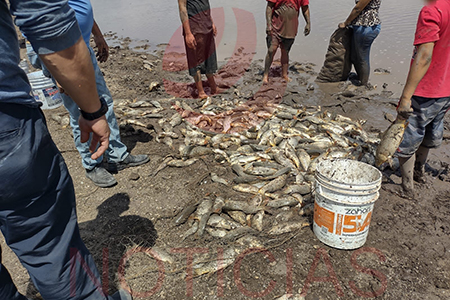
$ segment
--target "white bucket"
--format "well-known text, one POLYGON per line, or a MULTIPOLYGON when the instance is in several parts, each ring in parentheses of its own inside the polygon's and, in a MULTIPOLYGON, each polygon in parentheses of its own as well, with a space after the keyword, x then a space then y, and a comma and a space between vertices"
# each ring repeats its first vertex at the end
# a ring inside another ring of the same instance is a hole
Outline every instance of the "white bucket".
POLYGON ((329 246, 340 249, 356 249, 364 245, 368 235, 371 218, 375 202, 379 196, 379 190, 381 187, 382 175, 380 171, 372 166, 358 161, 340 159, 336 160, 325 160, 318 164, 316 171, 316 183, 314 217, 313 230, 319 240, 329 246))
POLYGON ((28 73, 27 76, 32 88, 32 92, 36 101, 42 102, 43 104, 41 108, 44 109, 53 109, 58 107, 62 105, 62 99, 58 89, 51 79, 45 76, 42 71, 36 71, 38 72, 28 73))

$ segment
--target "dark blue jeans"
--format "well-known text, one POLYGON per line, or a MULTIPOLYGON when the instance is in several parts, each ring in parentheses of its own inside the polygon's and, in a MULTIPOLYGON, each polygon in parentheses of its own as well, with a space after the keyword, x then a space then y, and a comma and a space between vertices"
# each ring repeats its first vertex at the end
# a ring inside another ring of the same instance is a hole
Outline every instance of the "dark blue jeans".
POLYGON ((362 85, 367 85, 369 80, 370 74, 370 52, 372 44, 379 34, 381 30, 381 25, 375 25, 371 27, 363 26, 353 26, 352 60, 354 66, 362 85))
MULTIPOLYGON (((43 114, 40 109, 17 104, 8 104, 0 103, 0 228, 8 245, 12 249, 28 272, 32 280, 45 300, 84 299, 94 300, 107 299, 101 290, 100 277, 92 257, 82 241, 79 233, 75 203, 75 195, 72 181, 65 163, 60 153, 50 137, 43 114)), ((0 299, 21 300, 27 299, 19 294, 4 266, 0 264, 0 299)))

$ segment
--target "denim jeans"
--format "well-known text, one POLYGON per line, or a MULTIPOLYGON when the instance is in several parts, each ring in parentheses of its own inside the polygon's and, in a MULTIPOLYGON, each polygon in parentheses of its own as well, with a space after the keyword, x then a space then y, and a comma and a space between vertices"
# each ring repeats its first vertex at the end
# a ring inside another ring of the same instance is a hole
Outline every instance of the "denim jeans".
MULTIPOLYGON (((0 103, 0 228, 8 245, 18 257, 28 272, 32 280, 45 300, 77 299, 92 300, 109 300, 98 287, 101 285, 99 274, 92 257, 81 239, 77 221, 75 195, 72 181, 65 163, 49 133, 41 110, 23 105, 0 103)), ((17 300, 26 300, 24 296, 19 294, 6 268, 0 264, 0 299, 17 300)))
MULTIPOLYGON (((91 58, 94 68, 98 95, 105 100, 109 108, 106 116, 110 129, 110 140, 109 147, 105 153, 106 158, 108 162, 117 163, 121 162, 128 156, 127 147, 121 142, 119 129, 113 108, 113 100, 109 90, 104 79, 102 72, 99 68, 95 54, 92 48, 88 46, 91 58)), ((85 169, 92 170, 94 167, 102 162, 103 156, 94 161, 89 150, 90 139, 88 143, 81 143, 80 138, 80 130, 78 125, 78 121, 80 114, 77 104, 66 94, 61 95, 65 107, 70 115, 70 123, 73 133, 75 145, 82 158, 82 164, 85 169)), ((38 69, 42 69, 45 76, 50 77, 52 76, 45 67, 29 43, 27 43, 27 51, 28 57, 32 66, 38 69)))
POLYGON ((372 44, 379 34, 381 30, 381 25, 375 25, 371 27, 365 26, 353 26, 352 60, 354 66, 362 85, 366 85, 368 83, 370 75, 370 52, 372 44))
MULTIPOLYGON (((99 67, 97 61, 96 56, 92 48, 88 46, 94 68, 98 95, 104 99, 108 106, 108 112, 105 114, 111 131, 110 136, 109 147, 105 153, 106 160, 109 162, 118 163, 124 160, 128 155, 127 148, 121 141, 119 127, 113 109, 113 100, 109 90, 106 85, 102 72, 99 67)), ((81 156, 83 167, 88 170, 92 169, 97 165, 103 161, 103 156, 94 161, 89 150, 89 143, 81 143, 80 138, 80 130, 78 125, 78 121, 80 114, 77 104, 66 94, 62 94, 63 103, 70 115, 70 124, 72 128, 75 144, 75 145, 81 156)))

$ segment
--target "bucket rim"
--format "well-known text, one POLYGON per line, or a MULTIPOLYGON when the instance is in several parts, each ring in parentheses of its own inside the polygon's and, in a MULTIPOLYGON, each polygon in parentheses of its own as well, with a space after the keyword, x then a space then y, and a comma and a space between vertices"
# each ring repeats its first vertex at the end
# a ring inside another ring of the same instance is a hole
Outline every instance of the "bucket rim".
MULTIPOLYGON (((380 170, 373 166, 366 163, 354 160, 342 158, 337 158, 335 159, 325 160, 321 162, 317 165, 315 173, 315 177, 319 180, 323 178, 325 180, 329 182, 336 183, 343 186, 359 187, 363 187, 368 190, 370 186, 376 186, 381 185, 382 180, 383 176, 380 170), (358 164, 366 166, 375 171, 379 176, 379 178, 375 181, 366 184, 358 183, 351 184, 336 180, 328 177, 323 174, 319 171, 319 166, 320 166, 325 163, 333 162, 337 162, 335 161, 346 161, 353 164, 358 164)), ((355 190, 355 188, 351 188, 351 190, 355 190)))

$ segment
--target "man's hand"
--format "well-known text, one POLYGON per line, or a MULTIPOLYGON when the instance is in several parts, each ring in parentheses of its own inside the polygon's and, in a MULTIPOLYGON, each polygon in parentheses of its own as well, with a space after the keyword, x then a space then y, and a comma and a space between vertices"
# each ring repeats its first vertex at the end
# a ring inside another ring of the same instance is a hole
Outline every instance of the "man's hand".
POLYGON ((338 27, 341 29, 343 29, 347 27, 348 26, 344 23, 346 22, 341 22, 343 23, 339 23, 338 27))
POLYGON ((81 142, 86 143, 89 139, 90 133, 92 133, 92 138, 91 143, 89 149, 92 154, 91 158, 95 160, 102 156, 109 146, 109 142, 110 130, 105 116, 92 121, 89 121, 80 116, 79 121, 79 125, 81 133, 81 142))
POLYGON ((196 49, 197 45, 197 43, 195 37, 192 33, 188 33, 190 34, 186 34, 185 38, 187 46, 191 49, 196 49))
POLYGON ((309 23, 307 23, 304 30, 304 35, 307 36, 310 34, 311 30, 311 24, 309 23))
POLYGON ((212 26, 214 38, 215 37, 217 36, 217 29, 214 23, 213 24, 212 26))
POLYGON ((109 47, 105 39, 104 39, 103 35, 98 35, 100 36, 94 36, 94 41, 97 48, 97 55, 96 53, 97 58, 100 63, 106 62, 109 56, 109 47))
POLYGON ((413 111, 412 105, 411 98, 401 98, 399 105, 397 109, 397 113, 399 118, 406 120, 412 115, 413 111))

